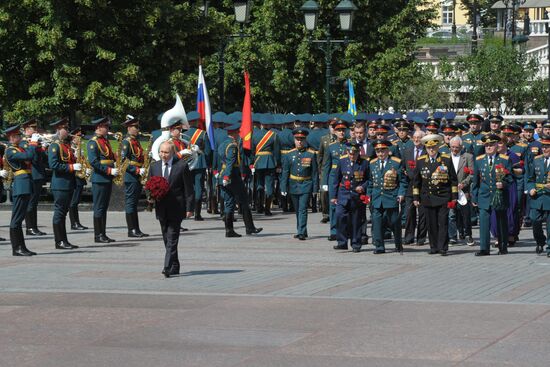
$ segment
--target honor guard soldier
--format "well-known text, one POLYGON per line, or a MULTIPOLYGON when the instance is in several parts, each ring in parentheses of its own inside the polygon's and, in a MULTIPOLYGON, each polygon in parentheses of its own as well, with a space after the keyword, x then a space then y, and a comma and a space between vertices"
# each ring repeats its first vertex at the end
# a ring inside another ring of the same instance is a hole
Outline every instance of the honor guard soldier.
MULTIPOLYGON (((451 159, 449 155, 439 153, 439 147, 442 141, 441 135, 435 134, 430 134, 421 139, 428 154, 419 157, 416 164, 413 181, 413 198, 415 206, 423 205, 427 223, 430 246, 430 254, 435 254, 439 253, 443 256, 447 256, 449 240, 448 233, 448 223, 449 209, 455 207, 458 193, 458 185, 457 176, 451 159)), ((487 231, 489 227, 489 223, 487 222, 487 231)))
MULTIPOLYGON (((323 191, 329 191, 329 198, 336 198, 337 192, 333 191, 335 186, 334 181, 336 178, 335 173, 340 157, 347 153, 347 140, 345 137, 348 126, 347 122, 338 119, 334 124, 334 135, 336 136, 336 140, 329 144, 326 152, 327 156, 323 159, 324 163, 322 170, 321 183, 323 191)), ((337 228, 336 205, 331 199, 330 201, 329 211, 330 233, 328 239, 330 241, 335 241, 337 238, 337 228)))
POLYGON ((297 224, 297 234, 293 237, 304 241, 308 236, 307 228, 308 208, 308 201, 311 193, 318 191, 318 174, 317 159, 315 151, 306 147, 306 139, 308 135, 308 130, 302 128, 298 128, 293 131, 295 142, 295 148, 291 150, 282 157, 281 193, 285 198, 289 194, 295 209, 297 224))
POLYGON ((353 141, 347 148, 347 154, 341 155, 335 169, 332 173, 333 178, 331 182, 332 186, 330 190, 331 199, 331 203, 336 206, 335 212, 337 231, 336 236, 338 243, 332 247, 336 250, 348 250, 348 241, 351 240, 351 245, 354 253, 360 252, 362 244, 362 228, 364 217, 363 213, 366 209, 364 200, 367 189, 367 181, 369 165, 367 160, 361 158, 360 153, 361 145, 353 141))
MULTIPOLYGON (((87 230, 89 227, 84 226, 80 223, 78 206, 80 202, 83 190, 86 185, 86 177, 90 176, 91 172, 90 168, 81 167, 86 170, 86 175, 81 177, 75 174, 75 188, 73 192, 69 208, 69 217, 71 225, 71 230, 87 230)), ((82 132, 82 127, 74 128, 70 133, 72 140, 72 145, 74 152, 78 160, 79 156, 83 154, 81 146, 82 132)))
POLYGON ((205 182, 207 169, 212 159, 212 149, 206 132, 198 127, 198 122, 200 118, 200 114, 196 111, 192 111, 187 114, 187 118, 191 126, 188 131, 185 132, 183 136, 188 141, 191 148, 197 152, 197 158, 195 159, 190 167, 191 172, 194 178, 195 209, 194 216, 194 221, 202 221, 204 220, 201 214, 203 193, 206 193, 205 182))
MULTIPOLYGON (((26 234, 33 236, 41 236, 46 234, 38 229, 37 220, 37 208, 43 186, 46 180, 47 154, 47 142, 41 142, 41 138, 38 142, 32 162, 32 177, 33 189, 25 217, 26 227, 26 234)), ((31 138, 35 134, 39 136, 37 132, 38 121, 34 118, 24 122, 21 126, 23 129, 25 137, 20 144, 23 149, 27 149, 31 138)))
POLYGON ((188 150, 188 144, 182 140, 182 131, 185 131, 182 120, 175 120, 171 122, 169 127, 170 131, 170 141, 173 142, 175 149, 175 155, 178 159, 182 159, 186 155, 192 153, 188 150))
MULTIPOLYGON (((0 144, 0 197, 2 197, 4 193, 4 179, 8 176, 8 172, 5 168, 7 167, 7 164, 4 157, 5 157, 5 149, 7 145, 0 144)), ((2 237, 0 237, 0 241, 6 241, 6 239, 2 237)))
MULTIPOLYGON (((284 127, 278 134, 280 147, 281 159, 281 166, 284 159, 285 155, 289 153, 295 146, 295 138, 293 134, 294 122, 295 116, 290 114, 291 115, 282 116, 281 119, 285 122, 284 127)), ((280 201, 280 206, 283 212, 288 212, 292 206, 291 199, 287 196, 283 196, 281 195, 279 199, 280 201)), ((282 172, 279 176, 279 186, 282 186, 282 172)), ((279 193, 283 190, 280 188, 279 193)))
MULTIPOLYGON (((222 192, 220 188, 221 182, 219 179, 219 173, 221 170, 222 162, 217 149, 213 150, 212 169, 212 184, 215 191, 214 199, 212 205, 212 214, 218 214, 223 213, 223 209, 219 208, 223 205, 223 199, 221 196, 222 192)), ((217 112, 212 115, 212 121, 215 125, 214 130, 214 135, 215 147, 219 147, 223 141, 228 138, 227 131, 223 127, 225 122, 228 118, 224 112, 217 112)))
MULTIPOLYGON (((336 136, 334 133, 334 125, 339 121, 335 118, 331 119, 329 124, 329 128, 326 134, 321 137, 317 157, 319 170, 320 172, 320 176, 321 180, 326 161, 329 158, 328 153, 328 148, 330 144, 336 141, 336 136)), ((322 215, 321 223, 325 223, 329 222, 329 217, 330 203, 329 199, 328 190, 328 185, 321 185, 327 188, 327 190, 321 189, 320 194, 320 200, 322 215)))
POLYGON ((508 197, 507 185, 511 183, 513 179, 511 174, 512 170, 512 165, 508 156, 503 154, 497 154, 497 144, 500 140, 500 136, 490 133, 484 136, 482 140, 485 146, 485 154, 478 156, 474 164, 474 172, 472 180, 472 205, 479 207, 480 250, 474 254, 477 256, 485 256, 490 255, 490 219, 491 213, 494 209, 496 216, 497 236, 499 247, 499 254, 507 254, 508 234, 508 222, 506 213, 508 197))
POLYGON ((140 120, 128 114, 126 121, 122 125, 127 128, 128 135, 122 142, 121 157, 122 164, 126 166, 124 174, 125 206, 125 210, 128 233, 128 237, 136 238, 147 237, 150 235, 143 233, 140 229, 138 215, 138 204, 142 191, 141 179, 145 173, 145 169, 143 165, 145 158, 143 149, 138 139, 138 135, 140 130, 140 120))
POLYGON ((550 258, 550 135, 543 135, 540 140, 542 147, 543 154, 539 155, 533 159, 533 162, 527 168, 527 176, 526 189, 531 198, 531 204, 530 213, 534 236, 537 246, 536 252, 541 254, 544 250, 544 245, 547 244, 546 253, 550 258), (543 222, 546 222, 546 237, 543 231, 543 222))
POLYGON ((253 153, 254 159, 253 166, 257 184, 256 189, 258 192, 258 201, 257 212, 260 213, 264 212, 266 216, 271 216, 271 206, 273 198, 274 182, 275 174, 280 168, 280 152, 278 136, 275 129, 271 128, 272 116, 266 113, 261 121, 262 125, 262 129, 253 131, 251 152, 253 153))
POLYGON ((238 203, 242 211, 243 219, 246 229, 246 235, 261 233, 262 229, 254 226, 252 215, 245 187, 241 175, 241 169, 240 152, 238 139, 239 135, 240 124, 234 124, 226 127, 225 129, 228 133, 228 138, 222 142, 218 148, 218 153, 222 162, 222 169, 220 173, 224 202, 224 219, 225 223, 226 237, 240 237, 242 236, 235 232, 233 227, 235 206, 238 203))
POLYGON ((372 231, 373 243, 375 246, 374 254, 380 254, 385 253, 384 238, 384 217, 394 236, 397 251, 403 253, 401 226, 399 215, 399 205, 404 202, 405 195, 407 191, 407 180, 401 159, 389 156, 389 150, 393 143, 386 140, 378 140, 374 142, 374 147, 377 157, 371 160, 369 166, 369 170, 367 194, 370 198, 370 203, 372 211, 372 231))
POLYGON ((95 135, 87 144, 87 156, 90 164, 93 169, 91 177, 92 186, 93 208, 94 236, 95 243, 104 243, 115 242, 115 240, 110 238, 106 235, 106 221, 112 188, 112 183, 113 177, 117 176, 119 172, 114 166, 115 160, 115 154, 108 140, 108 134, 110 123, 108 118, 103 117, 92 121, 91 123, 95 128, 95 135))
POLYGON ((33 190, 32 173, 32 164, 38 145, 39 138, 38 134, 33 134, 26 145, 28 147, 24 149, 21 145, 20 125, 15 125, 5 130, 5 134, 8 138, 10 145, 6 150, 5 157, 6 162, 13 174, 13 180, 11 189, 12 201, 12 213, 10 225, 10 238, 13 256, 27 256, 36 255, 36 253, 28 250, 26 247, 22 227, 22 223, 27 211, 33 190))
POLYGON ((54 210, 52 224, 54 234, 55 248, 64 250, 78 248, 78 246, 73 245, 67 240, 66 222, 66 218, 76 183, 75 178, 75 173, 83 169, 82 165, 78 162, 71 146, 68 128, 69 122, 68 118, 63 118, 49 125, 56 129, 56 140, 51 143, 48 150, 48 163, 52 171, 51 188, 54 200, 54 210))

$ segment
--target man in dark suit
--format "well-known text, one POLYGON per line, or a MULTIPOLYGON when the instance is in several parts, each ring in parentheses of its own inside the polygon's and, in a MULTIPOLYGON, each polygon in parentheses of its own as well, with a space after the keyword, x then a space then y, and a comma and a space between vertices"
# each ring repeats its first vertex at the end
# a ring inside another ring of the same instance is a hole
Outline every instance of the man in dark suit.
POLYGON ((169 191, 164 198, 156 202, 155 209, 157 219, 160 221, 161 229, 166 250, 163 273, 167 278, 173 275, 179 274, 180 265, 178 257, 178 245, 181 223, 185 215, 189 217, 193 214, 194 208, 194 198, 193 179, 187 163, 183 160, 174 160, 173 157, 175 150, 172 142, 166 141, 160 145, 159 151, 160 161, 153 162, 150 168, 150 176, 159 176, 167 179, 170 187, 169 191))
POLYGON ((413 141, 414 145, 404 151, 404 162, 405 170, 408 182, 409 183, 406 195, 405 208, 405 233, 404 244, 416 244, 417 246, 421 246, 425 244, 427 229, 424 208, 421 206, 417 207, 413 204, 412 185, 414 170, 416 166, 416 160, 427 153, 421 141, 421 139, 425 136, 425 132, 418 130, 413 135, 413 141), (416 232, 416 243, 415 241, 415 230, 416 232))

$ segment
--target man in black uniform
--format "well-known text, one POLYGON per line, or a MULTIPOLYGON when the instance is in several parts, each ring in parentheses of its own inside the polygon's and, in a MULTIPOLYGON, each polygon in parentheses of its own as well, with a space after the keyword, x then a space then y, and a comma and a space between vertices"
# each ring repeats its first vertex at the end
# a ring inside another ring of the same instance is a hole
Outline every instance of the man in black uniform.
POLYGON ((457 185, 458 185, 457 176, 451 159, 449 155, 440 153, 439 149, 442 139, 441 135, 435 134, 430 134, 421 139, 428 154, 420 156, 416 162, 413 180, 413 202, 415 206, 423 205, 426 217, 430 244, 430 254, 435 254, 439 253, 443 256, 447 256, 448 246, 448 219, 449 209, 454 207, 456 203, 458 190, 457 185))

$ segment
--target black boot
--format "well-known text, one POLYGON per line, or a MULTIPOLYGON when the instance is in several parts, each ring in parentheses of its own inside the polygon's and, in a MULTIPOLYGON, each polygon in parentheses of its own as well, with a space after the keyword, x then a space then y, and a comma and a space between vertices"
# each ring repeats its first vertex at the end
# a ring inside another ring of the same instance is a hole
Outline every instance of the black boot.
POLYGON ((32 218, 33 228, 36 233, 40 236, 46 235, 47 233, 40 231, 37 224, 37 208, 35 208, 32 213, 32 218))
POLYGON ((263 190, 259 190, 257 193, 257 197, 256 212, 259 213, 264 213, 264 205, 265 197, 264 192, 263 190))
POLYGON ((242 237, 242 236, 234 231, 233 222, 233 213, 232 213, 225 215, 225 228, 226 232, 225 237, 242 237))
POLYGON ((28 253, 22 251, 20 242, 19 241, 18 233, 18 229, 14 229, 10 228, 10 240, 12 247, 12 255, 15 256, 32 256, 28 253))
POLYGON ((101 217, 93 217, 94 231, 94 242, 97 243, 109 243, 108 239, 103 232, 103 221, 101 217))
POLYGON ((254 225, 252 215, 250 208, 246 207, 243 206, 243 220, 245 224, 246 232, 247 235, 260 233, 263 229, 264 228, 256 228, 254 225))
POLYGON ((200 201, 196 203, 195 207, 194 220, 197 221, 204 221, 204 219, 201 215, 201 212, 202 206, 200 201))
POLYGON ((74 245, 68 241, 67 235, 66 224, 66 220, 64 220, 61 224, 62 233, 64 242, 73 249, 79 248, 79 246, 75 245, 74 245))
POLYGON ((69 210, 69 216, 71 224, 71 229, 74 230, 85 230, 89 228, 84 226, 80 223, 79 218, 79 214, 78 207, 70 207, 69 210))
POLYGON ((52 225, 54 234, 55 248, 58 249, 67 250, 72 249, 72 247, 64 241, 64 237, 62 231, 63 229, 61 223, 53 223, 52 225))
POLYGON ((139 236, 140 234, 140 237, 148 237, 149 235, 150 234, 143 233, 140 229, 139 221, 138 212, 134 212, 133 214, 132 212, 134 227, 134 228, 139 236))
POLYGON ((271 196, 267 196, 265 202, 264 214, 267 216, 272 216, 271 210, 271 206, 273 201, 273 197, 271 196))
POLYGON ((102 232, 107 240, 109 241, 107 242, 117 242, 113 239, 109 238, 106 234, 106 213, 102 218, 102 232))
POLYGON ((132 214, 130 213, 125 213, 125 217, 127 225, 128 231, 128 237, 139 237, 135 231, 132 214))
POLYGON ((0 237, 0 242, 6 241, 6 239, 2 237, 0 237))
POLYGON ((39 235, 37 231, 35 231, 33 221, 33 212, 26 212, 25 217, 26 231, 26 235, 31 236, 37 236, 39 235))

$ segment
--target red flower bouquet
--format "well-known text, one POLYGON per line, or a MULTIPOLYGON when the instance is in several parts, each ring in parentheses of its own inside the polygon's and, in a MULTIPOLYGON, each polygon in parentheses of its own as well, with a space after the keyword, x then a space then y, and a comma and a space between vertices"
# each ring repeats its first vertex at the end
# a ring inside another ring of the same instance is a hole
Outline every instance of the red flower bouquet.
POLYGON ((464 167, 464 169, 463 169, 465 174, 470 175, 468 174, 473 174, 473 170, 472 169, 468 167, 464 167))
POLYGON ((413 160, 408 160, 407 162, 410 169, 415 169, 416 165, 416 162, 413 160))
POLYGON ((456 201, 451 201, 447 203, 447 208, 451 209, 455 209, 456 207, 456 201))
MULTIPOLYGON (((146 192, 148 204, 152 205, 154 202, 159 201, 165 197, 169 190, 169 184, 167 180, 163 177, 157 176, 151 176, 147 181, 144 188, 146 192)), ((148 211, 152 210, 152 206, 147 206, 148 211)))
POLYGON ((344 186, 346 190, 350 190, 351 186, 351 182, 348 180, 347 180, 344 182, 344 186))
POLYGON ((360 200, 366 205, 368 205, 370 202, 370 196, 366 195, 360 195, 360 200))
MULTIPOLYGON (((491 205, 494 210, 503 210, 507 209, 508 204, 505 196, 502 189, 497 189, 493 197, 492 198, 491 205)), ((503 164, 499 164, 495 166, 495 174, 497 183, 502 182, 506 175, 510 174, 510 171, 505 168, 503 164)))

